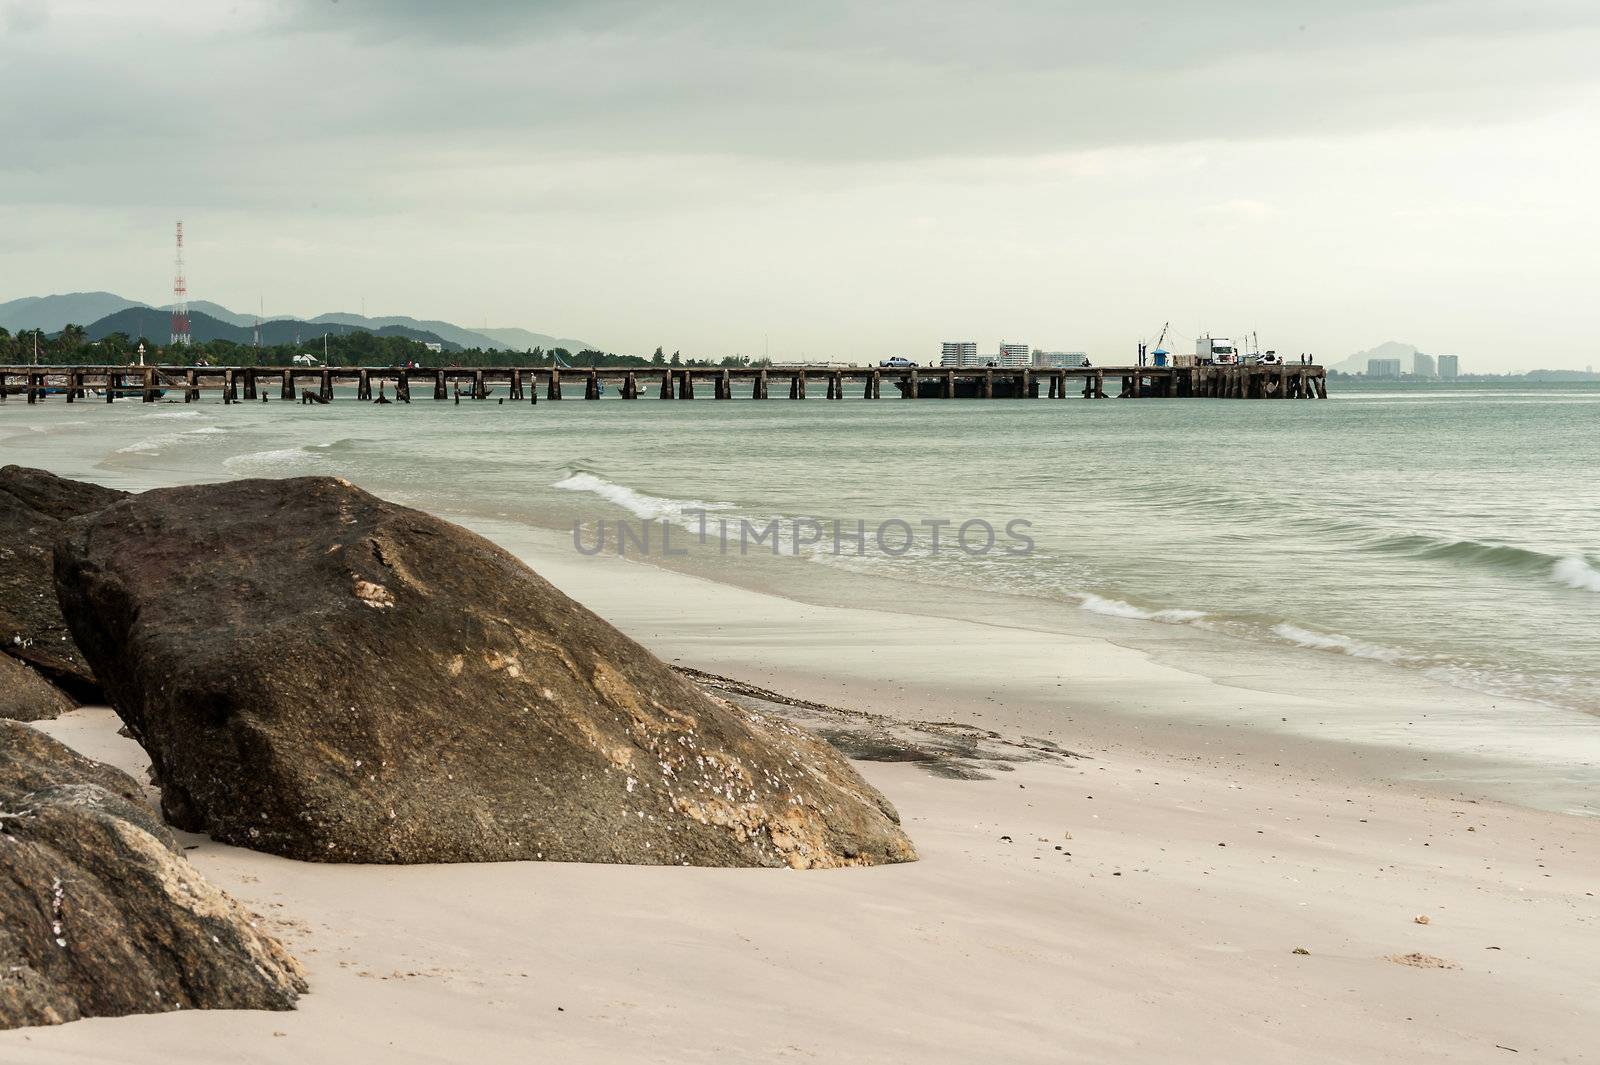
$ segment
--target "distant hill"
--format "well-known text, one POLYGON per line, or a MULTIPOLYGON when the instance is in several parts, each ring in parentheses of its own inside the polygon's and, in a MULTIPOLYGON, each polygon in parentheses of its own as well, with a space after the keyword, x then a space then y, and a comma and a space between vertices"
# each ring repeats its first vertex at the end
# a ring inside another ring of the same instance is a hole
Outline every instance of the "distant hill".
MULTIPOLYGON (((170 319, 167 311, 144 307, 131 307, 102 318, 86 327, 90 341, 120 332, 136 340, 142 336, 163 344, 170 335, 170 319)), ((261 340, 264 345, 292 344, 298 340, 308 345, 325 333, 353 332, 356 327, 330 323, 318 323, 289 319, 275 319, 261 323, 261 340)), ((196 342, 223 340, 245 345, 254 343, 253 317, 248 325, 233 325, 190 307, 190 334, 196 342)), ((388 326, 361 330, 383 336, 402 336, 419 341, 441 343, 445 351, 461 350, 459 346, 430 331, 411 329, 401 326, 388 326)))
MULTIPOLYGON (((116 331, 163 341, 171 334, 168 322, 171 306, 156 307, 104 291, 20 298, 0 305, 0 326, 12 332, 37 328, 53 334, 73 323, 88 327, 94 339, 116 331), (134 318, 118 318, 116 324, 102 328, 102 321, 131 310, 134 318)), ((398 335, 444 343, 449 351, 465 348, 520 351, 535 347, 562 347, 574 352, 593 347, 589 342, 568 338, 560 338, 519 328, 471 330, 448 322, 400 316, 370 318, 347 312, 335 312, 306 320, 278 318, 271 321, 297 323, 302 338, 318 336, 329 327, 359 328, 383 336, 398 335)), ((198 340, 221 339, 250 342, 256 315, 238 313, 208 300, 190 301, 191 335, 198 340), (206 319, 204 331, 197 322, 206 319)), ((272 322, 263 323, 264 341, 271 344, 280 341, 268 339, 267 328, 272 322)), ((283 342, 292 342, 295 330, 291 323, 283 342)))
POLYGON ((547 348, 562 347, 574 352, 591 347, 587 342, 571 339, 562 339, 517 328, 471 330, 446 322, 434 320, 419 320, 404 316, 394 316, 371 318, 348 312, 323 314, 311 320, 319 323, 328 322, 360 326, 376 331, 385 326, 399 326, 430 331, 465 348, 476 348, 520 351, 535 347, 547 348))
POLYGON ((1395 341, 1387 341, 1371 349, 1353 354, 1339 362, 1328 365, 1327 369, 1343 373, 1366 373, 1369 359, 1382 358, 1396 358, 1401 360, 1403 371, 1409 373, 1412 368, 1412 358, 1420 349, 1406 343, 1395 341))
MULTIPOLYGON (((218 320, 234 326, 253 327, 256 317, 252 314, 239 314, 213 302, 200 300, 202 301, 192 301, 188 304, 191 316, 196 312, 205 314, 218 320)), ((173 305, 167 304, 162 309, 170 313, 173 305)))
POLYGON ((536 347, 546 349, 559 347, 575 353, 580 351, 593 349, 595 346, 586 341, 569 338, 559 338, 518 328, 487 328, 476 331, 489 338, 500 350, 523 351, 536 347))
POLYGON ((58 332, 69 323, 85 324, 133 306, 142 306, 139 302, 106 292, 82 292, 38 297, 27 297, 0 304, 0 326, 13 333, 23 330, 41 329, 48 333, 58 332))

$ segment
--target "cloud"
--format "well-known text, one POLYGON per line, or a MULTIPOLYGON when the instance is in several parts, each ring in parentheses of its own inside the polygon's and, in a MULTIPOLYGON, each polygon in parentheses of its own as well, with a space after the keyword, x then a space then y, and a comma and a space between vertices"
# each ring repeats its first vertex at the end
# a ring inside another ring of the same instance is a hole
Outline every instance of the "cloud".
POLYGON ((45 0, 0 0, 0 23, 7 32, 20 34, 38 30, 46 24, 49 18, 49 11, 45 0))
MULTIPOLYGON (((604 308, 622 304, 659 319, 699 316, 735 331, 742 315, 782 318, 763 273, 796 293, 848 276, 833 298, 847 304, 863 293, 968 318, 1052 335, 1047 315, 1027 326, 1025 298, 1054 308, 1056 284, 1099 293, 1096 314, 1133 297, 1152 303, 1260 302, 1252 266, 1270 252, 1281 281, 1318 249, 1299 287, 1273 293, 1273 305, 1294 307, 1294 292, 1336 291, 1362 276, 1350 250, 1366 239, 1419 276, 1445 277, 1469 235, 1439 219, 1481 217, 1485 203, 1506 205, 1489 221, 1502 255, 1472 254, 1532 277, 1538 239, 1591 232, 1593 214, 1573 177, 1600 165, 1600 148, 1583 113, 1600 103, 1600 9, 1589 0, 1347 0, 1339 5, 1296 0, 1044 0, 650 4, 634 1, 440 4, 413 0, 235 0, 225 5, 53 0, 50 5, 0 0, 0 25, 31 36, 0 65, 0 220, 8 229, 0 265, 11 278, 125 258, 130 272, 160 284, 172 219, 191 219, 198 276, 242 278, 273 264, 311 294, 362 282, 445 302, 418 312, 451 315, 449 300, 498 301, 508 322, 526 291, 550 292, 575 319, 527 322, 546 331, 616 336, 604 308), (1241 256, 1226 288, 1195 280, 1189 248, 1223 237, 1241 256), (425 286, 417 275, 446 265, 459 288, 425 286), (583 289, 585 267, 609 280, 604 300, 583 289), (731 285, 738 313, 710 306, 731 285), (1104 279, 1069 276, 1091 261, 1104 279), (303 263, 285 249, 321 247, 303 263), (1420 250, 1390 247, 1406 234, 1420 250)), ((1555 255, 1572 280, 1549 289, 1560 305, 1580 305, 1585 260, 1555 255)), ((893 316, 864 307, 838 325, 864 337, 893 316)), ((109 279, 65 276, 57 288, 114 287, 109 279)))

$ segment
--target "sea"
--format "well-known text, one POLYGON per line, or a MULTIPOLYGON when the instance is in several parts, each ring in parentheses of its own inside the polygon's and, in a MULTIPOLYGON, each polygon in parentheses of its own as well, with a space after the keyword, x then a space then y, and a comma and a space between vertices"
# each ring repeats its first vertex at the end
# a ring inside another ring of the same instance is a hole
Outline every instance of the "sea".
POLYGON ((1334 381, 1328 401, 828 400, 622 400, 613 392, 591 403, 570 383, 565 401, 466 400, 374 406, 341 391, 331 405, 167 401, 157 404, 6 400, 0 407, 0 458, 132 489, 227 478, 338 475, 384 496, 485 529, 527 527, 582 553, 621 551, 646 563, 823 604, 1016 617, 1068 611, 1117 623, 1117 632, 1182 633, 1229 654, 1269 648, 1337 659, 1507 700, 1507 714, 1549 715, 1557 737, 1600 717, 1600 384, 1353 385, 1334 381))

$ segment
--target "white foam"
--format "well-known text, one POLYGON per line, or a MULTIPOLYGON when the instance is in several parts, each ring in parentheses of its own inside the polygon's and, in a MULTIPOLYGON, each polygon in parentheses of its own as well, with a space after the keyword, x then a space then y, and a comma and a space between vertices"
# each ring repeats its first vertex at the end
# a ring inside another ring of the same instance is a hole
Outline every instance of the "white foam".
POLYGON ((160 412, 145 414, 140 417, 150 419, 188 419, 206 417, 205 412, 194 410, 184 410, 182 411, 160 412))
POLYGON ((193 437, 221 434, 227 431, 219 426, 204 426, 194 429, 148 438, 118 449, 116 453, 123 454, 135 454, 158 455, 163 449, 193 441, 193 437))
POLYGON ((718 511, 731 509, 731 504, 675 499, 650 495, 586 472, 576 472, 554 483, 552 487, 568 491, 589 493, 621 507, 641 519, 670 521, 680 524, 690 523, 698 527, 698 518, 690 519, 688 515, 696 511, 718 511))
POLYGON ((283 470, 305 465, 312 457, 303 447, 277 449, 232 456, 223 460, 223 467, 233 473, 276 473, 283 470))
POLYGON ((1574 590, 1600 593, 1600 574, 1582 558, 1577 556, 1572 556, 1558 560, 1552 566, 1552 579, 1574 590))
POLYGON ((1139 620, 1144 620, 1175 624, 1191 623, 1207 617, 1207 612, 1183 609, 1147 610, 1121 600, 1109 599, 1091 594, 1085 594, 1080 605, 1082 609, 1107 616, 1139 620))
POLYGON ((1379 645, 1363 642, 1343 635, 1316 632, 1285 623, 1273 627, 1272 632, 1279 637, 1306 648, 1334 651, 1353 657, 1370 659, 1391 663, 1405 661, 1410 657, 1399 651, 1379 645))

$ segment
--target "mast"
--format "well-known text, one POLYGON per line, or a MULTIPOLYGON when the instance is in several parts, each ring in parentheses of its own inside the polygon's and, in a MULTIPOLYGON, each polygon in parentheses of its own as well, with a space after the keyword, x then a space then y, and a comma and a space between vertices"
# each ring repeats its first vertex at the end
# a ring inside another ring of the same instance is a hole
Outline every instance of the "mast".
POLYGON ((187 300, 187 292, 183 251, 183 221, 176 222, 176 246, 174 280, 174 301, 171 320, 171 343, 187 345, 190 341, 190 330, 187 300))

